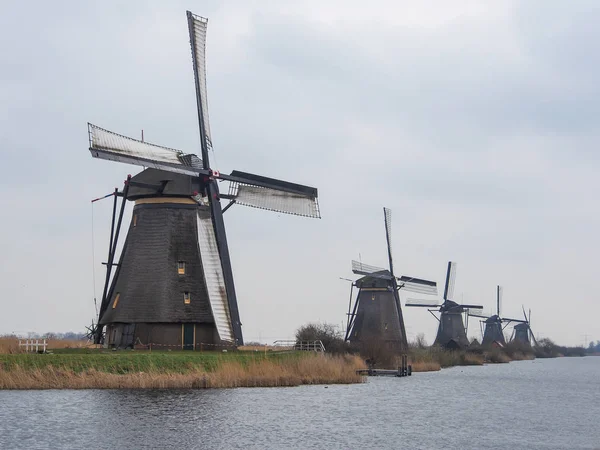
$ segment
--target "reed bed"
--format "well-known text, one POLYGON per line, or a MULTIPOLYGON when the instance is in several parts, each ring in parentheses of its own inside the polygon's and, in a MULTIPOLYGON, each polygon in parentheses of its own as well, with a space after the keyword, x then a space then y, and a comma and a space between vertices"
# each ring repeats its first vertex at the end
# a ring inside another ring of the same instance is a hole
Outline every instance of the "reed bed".
POLYGON ((535 359, 535 355, 531 353, 527 353, 515 352, 510 356, 511 360, 515 361, 528 360, 533 360, 535 359))
POLYGON ((432 361, 416 361, 411 363, 413 372, 426 372, 437 371, 441 370, 441 366, 438 362, 432 361))
MULTIPOLYGON (((346 384, 363 382, 364 378, 356 374, 356 370, 364 368, 364 364, 360 358, 348 355, 338 356, 307 354, 296 357, 273 359, 266 358, 249 360, 221 359, 215 366, 202 364, 188 365, 186 371, 152 370, 121 373, 108 370, 103 371, 93 367, 77 371, 77 366, 69 368, 65 366, 51 364, 23 366, 18 364, 8 365, 0 360, 0 389, 105 389, 126 388, 131 389, 184 388, 188 389, 205 388, 260 387, 293 386, 308 384, 346 384)), ((48 355, 31 355, 40 358, 53 357, 48 355)))
POLYGON ((451 351, 435 347, 430 347, 426 348, 412 348, 409 352, 409 364, 411 364, 414 372, 436 371, 445 368, 455 366, 483 365, 485 361, 484 356, 481 354, 461 350, 451 351))
POLYGON ((484 353, 485 361, 491 363, 509 363, 513 358, 509 357, 506 353, 499 349, 492 349, 484 353))
POLYGON ((0 354, 12 354, 21 353, 18 345, 18 339, 10 337, 0 337, 0 354))

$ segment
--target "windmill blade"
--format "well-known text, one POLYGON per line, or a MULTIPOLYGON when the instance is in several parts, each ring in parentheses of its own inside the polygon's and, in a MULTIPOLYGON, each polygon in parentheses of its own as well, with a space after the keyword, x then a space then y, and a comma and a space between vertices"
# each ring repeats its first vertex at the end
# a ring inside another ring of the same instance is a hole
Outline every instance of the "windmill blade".
POLYGON ((479 313, 481 313, 483 310, 483 306, 481 305, 465 304, 461 304, 457 306, 459 306, 464 309, 471 310, 475 310, 479 313))
POLYGON ((234 170, 230 175, 218 175, 222 179, 230 181, 229 192, 228 196, 235 200, 236 204, 258 208, 277 212, 297 215, 314 218, 320 218, 320 214, 318 202, 318 192, 316 188, 234 170))
POLYGON ((469 312, 468 315, 472 317, 475 317, 484 319, 488 319, 491 317, 489 316, 488 316, 480 314, 476 314, 469 312))
POLYGON ((533 340, 535 345, 537 346, 538 344, 537 340, 534 335, 533 330, 532 332, 531 327, 529 327, 529 332, 531 336, 531 337, 533 340))
POLYGON ((500 316, 501 305, 503 293, 503 289, 502 286, 498 285, 497 288, 497 315, 500 316))
POLYGON ((211 215, 209 211, 198 209, 197 214, 198 246, 202 265, 204 268, 205 283, 209 301, 215 322, 215 326, 220 339, 224 341, 235 342, 235 331, 232 325, 231 315, 230 299, 227 294, 227 289, 220 255, 212 219, 211 215))
POLYGON ((524 315, 525 321, 529 323, 529 321, 523 305, 522 306, 522 310, 524 315))
POLYGON ((188 28, 190 37, 197 101, 202 149, 204 158, 208 149, 212 148, 212 143, 209 120, 206 79, 206 57, 205 53, 208 19, 200 16, 195 15, 189 11, 187 11, 188 28))
POLYGON ((145 167, 149 167, 198 177, 198 170, 202 168, 202 162, 195 154, 186 154, 182 151, 141 141, 118 134, 88 123, 89 149, 93 157, 101 159, 116 161, 145 167))
POLYGON ((384 221, 386 233, 387 248, 389 261, 389 268, 390 272, 394 277, 393 264, 392 254, 391 231, 391 210, 384 207, 384 221))
POLYGON ((388 270, 374 266, 368 265, 358 261, 352 260, 352 269, 353 273, 360 275, 366 275, 378 278, 384 279, 391 280, 392 278, 388 270))
POLYGON ((528 322, 520 319, 515 319, 503 317, 502 319, 501 317, 501 321, 504 322, 510 323, 511 322, 518 323, 522 323, 526 324, 528 322))
POLYGON ((428 295, 437 295, 437 282, 405 276, 401 276, 398 280, 400 280, 399 287, 405 291, 410 292, 428 295))
POLYGON ((431 300, 420 299, 412 298, 408 298, 405 303, 405 306, 409 307, 418 307, 437 308, 441 306, 439 303, 432 302, 431 300))
POLYGON ((454 294, 454 286, 455 282, 456 272, 457 263, 455 262, 449 261, 448 264, 446 280, 444 294, 444 300, 453 300, 454 294))

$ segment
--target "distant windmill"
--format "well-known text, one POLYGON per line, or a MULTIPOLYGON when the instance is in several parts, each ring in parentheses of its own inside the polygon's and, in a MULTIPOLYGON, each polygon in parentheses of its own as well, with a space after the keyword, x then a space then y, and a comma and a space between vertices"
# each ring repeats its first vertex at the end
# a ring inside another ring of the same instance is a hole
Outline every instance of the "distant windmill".
POLYGON ((531 309, 529 309, 529 315, 526 314, 524 307, 522 307, 525 320, 524 322, 521 322, 514 326, 512 335, 511 342, 520 342, 525 344, 530 345, 532 340, 537 346, 537 341, 532 331, 531 326, 531 309))
POLYGON ((88 123, 89 149, 93 157, 141 166, 146 169, 127 180, 122 193, 115 191, 111 236, 104 291, 96 325, 88 330, 95 342, 115 347, 131 347, 136 343, 153 344, 170 348, 194 349, 198 344, 219 345, 243 345, 242 330, 223 215, 230 206, 237 204, 284 213, 316 218, 320 217, 315 188, 234 170, 228 175, 212 169, 208 151, 213 149, 209 123, 206 84, 205 51, 207 20, 187 11, 187 22, 191 45, 200 138, 200 154, 188 153, 129 138, 88 123), (116 262, 116 249, 126 200, 134 202, 133 214, 120 258, 116 262), (115 217, 118 196, 123 198, 116 228, 115 217), (228 193, 220 193, 218 184, 228 182, 228 193), (223 208, 220 200, 229 200, 223 208))
POLYGON ((412 292, 431 295, 437 295, 437 286, 435 282, 406 276, 396 277, 394 273, 391 243, 391 210, 384 208, 384 221, 386 233, 389 270, 364 264, 357 261, 352 261, 352 267, 353 273, 364 276, 352 283, 349 305, 345 339, 355 344, 372 343, 384 345, 395 351, 401 352, 406 351, 408 345, 399 294, 400 289, 412 292), (354 287, 358 287, 358 294, 352 308, 352 291, 354 287))
POLYGON ((501 286, 497 286, 496 293, 496 314, 490 315, 474 314, 470 313, 470 317, 476 317, 484 320, 485 328, 483 334, 482 346, 489 346, 493 344, 502 346, 506 345, 506 342, 504 334, 504 328, 510 323, 524 323, 524 321, 508 318, 501 317, 501 306, 503 293, 503 289, 501 286))
POLYGON ((459 304, 452 300, 454 297, 454 288, 457 263, 450 261, 448 263, 443 299, 443 303, 431 302, 424 300, 408 299, 405 306, 410 307, 419 307, 432 308, 428 310, 439 322, 438 329, 434 344, 450 349, 463 348, 470 346, 467 336, 467 329, 463 320, 463 315, 465 315, 467 320, 469 311, 482 309, 483 305, 459 304), (439 319, 434 313, 439 312, 439 319))

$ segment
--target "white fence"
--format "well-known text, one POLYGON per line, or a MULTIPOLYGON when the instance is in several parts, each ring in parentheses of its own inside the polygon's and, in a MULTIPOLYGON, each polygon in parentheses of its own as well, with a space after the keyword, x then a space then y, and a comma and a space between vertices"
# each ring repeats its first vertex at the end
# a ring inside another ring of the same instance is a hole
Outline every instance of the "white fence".
POLYGON ((41 349, 45 354, 47 346, 47 339, 24 339, 26 340, 19 339, 19 348, 25 348, 25 352, 33 352, 38 353, 41 349))
POLYGON ((279 347, 288 347, 294 350, 306 351, 325 352, 325 348, 321 340, 309 341, 282 340, 278 340, 273 343, 274 346, 279 347))

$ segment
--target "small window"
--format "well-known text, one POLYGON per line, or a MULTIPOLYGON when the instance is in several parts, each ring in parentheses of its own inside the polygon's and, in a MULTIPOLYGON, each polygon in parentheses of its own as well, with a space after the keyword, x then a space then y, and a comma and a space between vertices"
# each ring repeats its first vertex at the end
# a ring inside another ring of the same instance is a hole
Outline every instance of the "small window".
POLYGON ((184 292, 184 304, 190 304, 191 302, 190 293, 188 292, 184 292))
POLYGON ((179 275, 185 274, 185 262, 183 261, 178 261, 178 267, 177 265, 178 274, 181 274, 179 275))
POLYGON ((134 215, 133 218, 133 227, 136 227, 137 225, 137 215, 134 215))
POLYGON ((116 308, 120 297, 120 293, 117 293, 114 299, 112 307, 114 309, 116 308))

